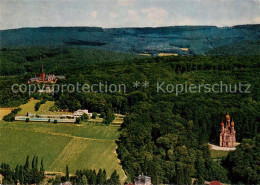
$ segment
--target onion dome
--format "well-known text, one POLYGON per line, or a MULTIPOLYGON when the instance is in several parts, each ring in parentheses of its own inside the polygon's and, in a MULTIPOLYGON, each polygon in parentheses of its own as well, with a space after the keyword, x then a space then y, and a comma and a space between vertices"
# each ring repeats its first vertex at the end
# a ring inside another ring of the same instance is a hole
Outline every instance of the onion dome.
POLYGON ((234 127, 234 121, 232 121, 231 124, 232 127, 234 127))
POLYGON ((224 124, 222 120, 221 126, 224 126, 224 124))
POLYGON ((226 115, 226 119, 229 120, 230 120, 230 116, 228 112, 226 115))

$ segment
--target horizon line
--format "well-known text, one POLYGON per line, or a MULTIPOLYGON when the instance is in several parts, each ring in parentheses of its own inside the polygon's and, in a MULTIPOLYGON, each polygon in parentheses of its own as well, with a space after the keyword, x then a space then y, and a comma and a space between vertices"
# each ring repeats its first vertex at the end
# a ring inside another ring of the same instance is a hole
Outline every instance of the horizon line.
POLYGON ((256 23, 258 24, 241 24, 225 26, 209 25, 202 24, 194 25, 182 25, 160 26, 156 26, 154 27, 150 26, 146 26, 142 27, 138 26, 120 27, 108 27, 90 26, 42 26, 36 27, 30 26, 14 28, 4 29, 0 29, 0 31, 12 30, 21 29, 27 29, 48 28, 83 28, 81 27, 94 28, 111 29, 123 29, 140 28, 155 28, 172 27, 190 27, 192 26, 197 27, 201 26, 208 27, 227 28, 231 28, 237 26, 245 26, 256 25, 254 26, 260 25, 260 23, 256 23))

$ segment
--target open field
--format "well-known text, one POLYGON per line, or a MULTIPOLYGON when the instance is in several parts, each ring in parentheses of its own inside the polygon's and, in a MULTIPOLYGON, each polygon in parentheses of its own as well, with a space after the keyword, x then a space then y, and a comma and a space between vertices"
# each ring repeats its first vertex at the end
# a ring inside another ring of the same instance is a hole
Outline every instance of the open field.
POLYGON ((50 114, 51 111, 49 111, 49 108, 55 105, 53 104, 56 102, 52 101, 48 101, 44 104, 41 104, 41 105, 38 111, 36 112, 39 114, 50 114))
POLYGON ((33 132, 48 133, 53 133, 62 135, 66 135, 72 137, 81 137, 93 139, 99 139, 116 140, 119 136, 118 128, 107 126, 86 125, 82 124, 78 125, 66 123, 60 123, 56 124, 44 122, 32 122, 26 123, 22 121, 17 121, 9 123, 3 122, 1 122, 0 127, 1 128, 6 128, 20 130, 25 130, 33 132))
POLYGON ((13 109, 14 108, 0 108, 0 120, 2 120, 4 116, 9 114, 9 112, 10 114, 13 109))
POLYGON ((176 53, 158 53, 158 56, 162 57, 163 56, 178 56, 178 54, 176 53))
POLYGON ((0 120, 0 132, 1 136, 0 149, 0 162, 6 162, 15 167, 16 164, 24 164, 27 155, 31 156, 36 155, 44 159, 44 166, 47 171, 56 171, 65 172, 65 166, 68 164, 71 173, 75 173, 75 169, 97 169, 101 168, 106 169, 109 176, 114 170, 117 170, 121 179, 125 179, 126 177, 118 161, 117 156, 115 151, 117 146, 115 142, 119 135, 118 128, 110 126, 100 126, 65 124, 41 123, 31 123, 17 122, 7 123, 0 120))
POLYGON ((36 111, 34 109, 36 103, 41 101, 39 100, 33 100, 35 99, 28 101, 28 103, 21 105, 20 106, 21 110, 18 114, 18 116, 23 115, 23 116, 27 114, 27 113, 36 114, 36 111))

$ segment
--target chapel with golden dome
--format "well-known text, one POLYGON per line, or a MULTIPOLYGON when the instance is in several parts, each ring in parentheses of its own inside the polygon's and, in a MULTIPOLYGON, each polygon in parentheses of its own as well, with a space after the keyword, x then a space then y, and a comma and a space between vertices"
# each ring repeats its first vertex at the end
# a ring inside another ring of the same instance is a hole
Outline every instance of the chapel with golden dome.
POLYGON ((235 147, 236 141, 236 133, 234 129, 234 121, 230 122, 231 118, 228 112, 226 115, 226 121, 225 125, 223 121, 222 120, 221 127, 220 138, 220 142, 219 146, 222 147, 235 147))

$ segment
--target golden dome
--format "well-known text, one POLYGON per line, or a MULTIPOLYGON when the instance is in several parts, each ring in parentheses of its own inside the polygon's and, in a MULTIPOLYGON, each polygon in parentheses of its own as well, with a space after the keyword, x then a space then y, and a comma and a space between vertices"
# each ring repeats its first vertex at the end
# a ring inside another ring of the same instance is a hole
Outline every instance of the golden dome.
POLYGON ((228 112, 226 115, 226 119, 229 120, 230 120, 230 116, 228 112))
POLYGON ((232 127, 234 127, 234 121, 232 121, 231 124, 232 127))

